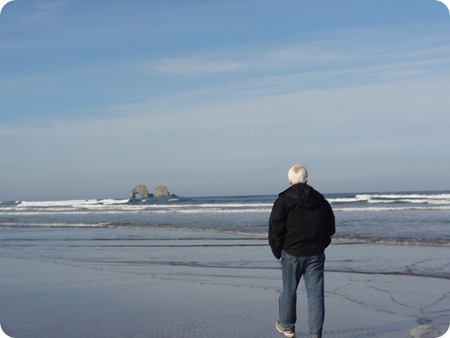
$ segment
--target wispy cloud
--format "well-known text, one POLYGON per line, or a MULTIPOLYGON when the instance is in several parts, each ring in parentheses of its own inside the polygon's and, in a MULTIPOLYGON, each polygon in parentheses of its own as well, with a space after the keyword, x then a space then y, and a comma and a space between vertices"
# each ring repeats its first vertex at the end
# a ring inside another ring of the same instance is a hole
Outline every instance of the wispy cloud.
POLYGON ((63 12, 70 3, 67 1, 50 1, 34 4, 31 6, 29 10, 24 12, 25 14, 21 19, 21 23, 26 25, 30 25, 55 24, 55 22, 63 20, 64 18, 63 12))
MULTIPOLYGON (((363 41, 356 41, 347 31, 345 36, 331 40, 321 40, 305 43, 287 45, 275 48, 262 48, 258 50, 236 53, 232 50, 220 54, 212 53, 207 56, 197 57, 192 55, 185 58, 158 60, 140 66, 148 76, 158 75, 158 79, 170 79, 170 81, 182 81, 183 77, 188 76, 188 83, 183 84, 182 89, 176 94, 178 102, 186 104, 191 101, 210 101, 223 102, 245 98, 261 98, 269 96, 332 88, 353 88, 360 85, 383 84, 388 85, 396 83, 398 85, 431 81, 441 81, 445 83, 450 71, 450 45, 442 44, 443 39, 434 37, 424 38, 414 38, 378 45, 372 43, 365 45, 363 41), (203 81, 203 77, 207 77, 208 81, 203 81)), ((160 93, 153 98, 159 101, 160 93)))
POLYGON ((390 42, 385 42, 381 45, 377 44, 372 40, 367 42, 359 38, 353 38, 346 31, 344 36, 336 36, 335 40, 327 39, 268 48, 263 47, 253 50, 246 50, 238 52, 233 50, 217 52, 209 51, 208 55, 189 55, 185 57, 166 59, 157 59, 144 65, 144 73, 172 76, 197 76, 229 74, 254 74, 259 73, 270 77, 272 73, 280 72, 288 78, 295 74, 332 74, 337 72, 356 73, 367 70, 373 69, 382 77, 386 75, 378 72, 383 69, 387 72, 396 68, 397 72, 402 69, 417 70, 417 65, 434 71, 433 66, 440 67, 444 70, 450 61, 450 44, 442 45, 443 38, 433 38, 410 37, 401 42, 397 40, 390 42))
POLYGON ((171 59, 159 61, 152 65, 151 71, 158 73, 170 75, 202 75, 234 72, 246 69, 247 68, 245 64, 240 62, 232 61, 211 60, 199 58, 182 58, 178 59, 171 59))

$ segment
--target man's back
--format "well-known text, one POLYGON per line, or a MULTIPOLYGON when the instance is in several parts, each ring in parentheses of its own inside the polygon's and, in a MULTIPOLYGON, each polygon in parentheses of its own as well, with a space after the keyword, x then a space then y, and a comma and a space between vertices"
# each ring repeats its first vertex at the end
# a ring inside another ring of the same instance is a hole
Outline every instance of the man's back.
POLYGON ((335 222, 333 213, 331 207, 324 197, 313 188, 305 183, 299 183, 293 185, 281 193, 279 195, 273 206, 269 221, 269 243, 275 256, 279 258, 282 250, 294 256, 311 256, 323 253, 325 249, 331 242, 331 237, 335 231, 335 222))

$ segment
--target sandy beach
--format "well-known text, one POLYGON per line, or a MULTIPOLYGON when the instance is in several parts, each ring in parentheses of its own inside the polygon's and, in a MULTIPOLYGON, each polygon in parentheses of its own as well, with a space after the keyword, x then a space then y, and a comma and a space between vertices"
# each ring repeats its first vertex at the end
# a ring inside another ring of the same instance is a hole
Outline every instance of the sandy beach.
MULTIPOLYGON (((89 235, 75 236, 76 230, 35 229, 28 235, 9 233, 8 238, 1 241, 0 252, 0 267, 2 274, 0 281, 0 324, 5 333, 13 338, 94 337, 281 337, 274 328, 278 310, 278 296, 281 285, 279 263, 272 257, 265 239, 203 232, 149 230, 136 234, 136 238, 124 238, 124 231, 89 230, 89 235)), ((327 249, 326 284, 326 314, 324 337, 388 337, 438 337, 444 334, 450 324, 449 253, 448 248, 350 244, 333 244, 327 249), (430 277, 423 274, 425 264, 430 265, 430 277), (436 270, 440 265, 443 269, 441 275, 436 270)), ((302 283, 299 292, 297 337, 308 337, 304 288, 302 283)))

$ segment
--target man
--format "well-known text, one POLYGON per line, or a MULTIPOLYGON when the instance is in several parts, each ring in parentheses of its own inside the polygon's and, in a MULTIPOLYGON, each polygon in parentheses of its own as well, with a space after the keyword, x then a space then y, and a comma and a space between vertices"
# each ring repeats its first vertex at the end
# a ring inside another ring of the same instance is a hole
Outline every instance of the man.
POLYGON ((331 237, 335 232, 335 221, 333 212, 330 205, 322 195, 306 183, 308 175, 306 168, 296 164, 288 171, 288 176, 291 186, 279 195, 274 203, 269 220, 269 244, 274 255, 277 259, 281 259, 283 288, 279 298, 279 320, 276 324, 276 329, 286 337, 295 337, 297 287, 303 275, 308 299, 308 323, 311 338, 321 338, 324 319, 324 263, 325 259, 324 250, 331 242, 331 237))

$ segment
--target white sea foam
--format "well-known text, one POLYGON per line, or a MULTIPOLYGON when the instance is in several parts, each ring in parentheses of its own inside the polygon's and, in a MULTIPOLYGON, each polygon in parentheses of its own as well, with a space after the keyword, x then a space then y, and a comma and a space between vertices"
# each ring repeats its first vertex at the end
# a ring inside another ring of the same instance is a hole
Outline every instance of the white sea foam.
POLYGON ((327 199, 330 204, 339 203, 347 203, 356 202, 359 200, 351 196, 351 198, 327 198, 327 199))
MULTIPOLYGON (((153 213, 216 213, 220 214, 227 213, 259 213, 270 212, 273 202, 236 202, 231 200, 230 202, 217 201, 205 203, 187 203, 178 199, 171 199, 166 201, 150 199, 128 203, 127 199, 91 199, 86 200, 39 201, 23 201, 19 203, 1 205, 0 214, 42 215, 51 214, 85 214, 92 213, 117 214, 138 212, 153 213)), ((450 196, 450 194, 429 195, 421 194, 359 194, 354 197, 334 198, 328 199, 333 205, 333 210, 340 212, 377 212, 419 210, 450 210, 450 199, 442 199, 450 196)))
POLYGON ((351 212, 363 212, 367 211, 374 212, 397 211, 420 210, 450 210, 450 205, 448 206, 405 206, 375 207, 334 207, 333 209, 334 211, 351 212))
POLYGON ((393 203, 397 202, 412 203, 429 203, 450 204, 450 194, 358 194, 355 196, 355 200, 360 201, 366 201, 369 203, 393 203))
POLYGON ((354 198, 360 199, 381 198, 389 198, 393 199, 406 198, 412 198, 417 199, 415 198, 437 199, 450 199, 450 194, 420 194, 416 193, 414 194, 357 194, 354 198))
POLYGON ((435 325, 429 324, 431 325, 420 325, 412 329, 411 329, 410 333, 411 337, 415 338, 419 338, 428 337, 428 334, 432 332, 434 329, 435 325))
POLYGON ((331 204, 342 203, 360 203, 364 202, 372 204, 379 203, 410 203, 419 204, 423 203, 436 204, 450 204, 450 194, 383 194, 358 194, 353 197, 340 197, 328 198, 328 200, 331 204))

